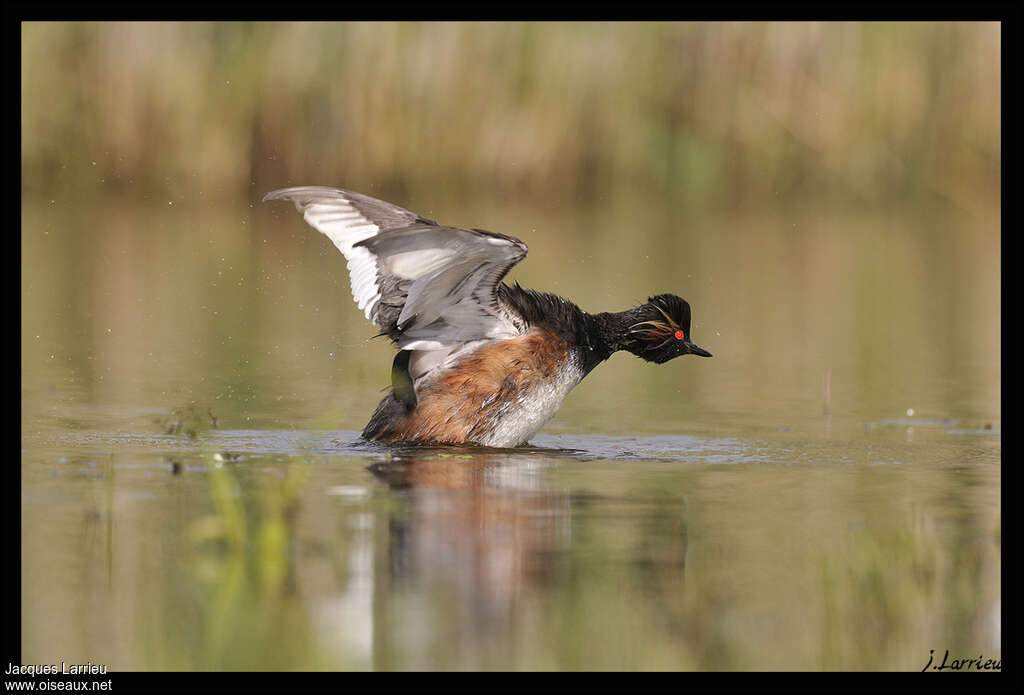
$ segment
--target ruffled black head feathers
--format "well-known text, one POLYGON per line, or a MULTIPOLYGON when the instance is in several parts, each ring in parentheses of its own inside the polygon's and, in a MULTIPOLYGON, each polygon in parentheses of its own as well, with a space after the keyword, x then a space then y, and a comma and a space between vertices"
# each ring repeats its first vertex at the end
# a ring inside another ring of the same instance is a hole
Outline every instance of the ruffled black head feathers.
POLYGON ((681 355, 692 354, 709 357, 710 353, 693 344, 690 338, 691 310, 689 304, 680 297, 670 294, 661 294, 649 298, 647 303, 634 310, 634 315, 638 319, 628 326, 628 336, 633 340, 624 347, 645 360, 662 363, 681 355))

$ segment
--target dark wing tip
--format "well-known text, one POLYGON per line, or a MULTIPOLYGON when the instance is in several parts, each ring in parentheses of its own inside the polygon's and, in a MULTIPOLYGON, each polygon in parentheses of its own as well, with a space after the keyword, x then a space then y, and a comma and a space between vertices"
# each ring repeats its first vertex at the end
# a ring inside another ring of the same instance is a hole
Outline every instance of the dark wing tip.
POLYGON ((279 189, 269 192, 262 198, 262 202, 266 202, 272 200, 287 199, 295 189, 291 188, 284 189, 279 189))
POLYGON ((317 197, 341 197, 344 192, 338 189, 322 186, 299 186, 274 190, 266 194, 263 198, 263 202, 270 200, 282 200, 280 199, 293 200, 300 197, 314 198, 317 197))

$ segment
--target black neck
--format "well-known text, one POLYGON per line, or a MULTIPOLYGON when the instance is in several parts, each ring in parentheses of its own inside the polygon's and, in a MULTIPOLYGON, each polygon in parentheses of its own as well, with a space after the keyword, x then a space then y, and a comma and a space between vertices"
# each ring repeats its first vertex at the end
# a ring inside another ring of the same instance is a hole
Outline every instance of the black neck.
POLYGON ((594 323, 601 342, 607 351, 607 357, 619 350, 624 350, 636 353, 640 348, 640 342, 628 332, 630 327, 643 320, 641 307, 619 312, 606 312, 595 314, 590 317, 594 323))
POLYGON ((621 312, 589 314, 567 300, 556 295, 523 289, 517 285, 512 286, 500 285, 499 289, 505 301, 509 301, 530 325, 547 327, 559 331, 569 340, 580 348, 586 373, 617 351, 626 350, 636 353, 640 348, 638 341, 629 334, 629 327, 643 320, 640 307, 621 312))

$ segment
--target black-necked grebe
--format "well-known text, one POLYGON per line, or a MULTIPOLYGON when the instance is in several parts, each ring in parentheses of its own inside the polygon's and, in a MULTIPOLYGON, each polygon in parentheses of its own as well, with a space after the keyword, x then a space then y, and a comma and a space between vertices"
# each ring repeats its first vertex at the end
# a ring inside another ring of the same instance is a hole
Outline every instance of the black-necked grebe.
POLYGON ((620 349, 659 364, 682 355, 712 356, 690 340, 691 306, 678 296, 661 293, 629 311, 589 314, 561 297, 501 283, 508 270, 527 255, 527 245, 513 237, 483 230, 446 227, 390 203, 345 190, 310 185, 269 192, 263 200, 292 200, 309 225, 326 235, 347 258, 353 297, 359 307, 400 348, 392 368, 392 389, 381 402, 362 433, 365 438, 378 441, 456 444, 472 443, 497 447, 514 447, 525 443, 556 413, 566 395, 598 364, 620 349))

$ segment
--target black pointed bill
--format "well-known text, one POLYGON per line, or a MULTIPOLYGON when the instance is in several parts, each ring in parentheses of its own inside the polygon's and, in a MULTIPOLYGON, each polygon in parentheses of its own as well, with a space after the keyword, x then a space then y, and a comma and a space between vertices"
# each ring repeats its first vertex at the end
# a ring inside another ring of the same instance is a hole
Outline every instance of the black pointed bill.
POLYGON ((703 357, 712 357, 711 353, 691 342, 687 341, 686 343, 687 353, 703 357))

